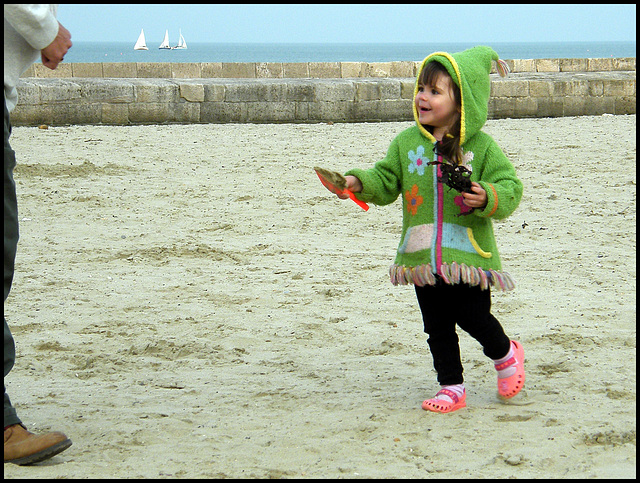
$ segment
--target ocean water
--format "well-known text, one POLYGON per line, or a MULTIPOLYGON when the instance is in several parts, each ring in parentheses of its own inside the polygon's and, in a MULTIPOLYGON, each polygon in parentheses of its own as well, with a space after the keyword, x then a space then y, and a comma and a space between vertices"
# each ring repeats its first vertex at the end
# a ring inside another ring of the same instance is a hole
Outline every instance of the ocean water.
MULTIPOLYGON (((478 43, 427 43, 423 44, 407 43, 368 44, 358 43, 296 44, 268 43, 192 43, 187 39, 188 48, 184 50, 160 50, 156 44, 147 38, 148 51, 133 51, 135 39, 130 42, 74 42, 73 46, 65 57, 65 62, 267 62, 337 62, 344 61, 380 62, 395 61, 419 61, 434 51, 457 52, 473 46, 478 43)), ((495 43, 489 44, 503 59, 636 57, 636 41, 631 42, 541 42, 495 43)))

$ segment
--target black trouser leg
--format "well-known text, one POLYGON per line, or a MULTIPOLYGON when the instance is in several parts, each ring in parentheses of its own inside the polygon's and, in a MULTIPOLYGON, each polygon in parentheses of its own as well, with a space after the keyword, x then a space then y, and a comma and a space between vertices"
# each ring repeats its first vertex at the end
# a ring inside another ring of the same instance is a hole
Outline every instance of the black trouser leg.
MULTIPOLYGON (((9 139, 11 131, 10 121, 5 98, 4 105, 4 179, 3 186, 4 208, 4 248, 3 253, 4 275, 4 302, 7 298, 13 281, 15 259, 18 240, 18 221, 17 204, 15 183, 13 177, 13 170, 16 164, 15 155, 9 144, 9 139)), ((14 341, 4 316, 4 340, 3 344, 4 360, 4 378, 9 373, 15 361, 15 350, 14 341)), ((3 385, 4 401, 4 426, 21 423, 3 385)))
POLYGON ((491 313, 491 295, 489 290, 482 290, 478 287, 465 284, 447 285, 439 277, 435 286, 415 287, 416 293, 423 318, 425 332, 429 335, 428 342, 432 354, 438 381, 441 385, 463 384, 463 367, 461 362, 458 336, 456 330, 456 324, 481 343, 485 355, 492 359, 498 359, 508 354, 510 342, 498 320, 491 313))

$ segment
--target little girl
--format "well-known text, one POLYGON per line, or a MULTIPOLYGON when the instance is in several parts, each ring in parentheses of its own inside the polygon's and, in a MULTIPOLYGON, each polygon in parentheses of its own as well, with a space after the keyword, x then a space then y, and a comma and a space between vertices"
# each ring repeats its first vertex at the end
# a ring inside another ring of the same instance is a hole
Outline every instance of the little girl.
POLYGON ((393 140, 385 158, 369 170, 353 169, 346 173, 347 186, 360 200, 380 205, 391 204, 401 195, 403 202, 403 228, 395 262, 390 271, 392 284, 414 284, 440 388, 434 398, 423 401, 422 409, 445 413, 467 406, 456 324, 482 344, 484 354, 493 360, 497 371, 499 396, 506 399, 515 396, 524 386, 524 352, 521 344, 508 338, 499 322, 491 313, 490 288, 509 291, 515 286, 508 273, 502 271, 491 220, 506 218, 518 207, 523 189, 512 165, 492 138, 480 130, 487 120, 491 64, 496 60, 501 76, 508 73, 506 65, 490 47, 479 46, 459 53, 451 54, 439 52, 430 55, 422 62, 416 82, 413 111, 416 124, 402 132, 393 140), (468 185, 460 193, 446 184, 450 171, 468 185))

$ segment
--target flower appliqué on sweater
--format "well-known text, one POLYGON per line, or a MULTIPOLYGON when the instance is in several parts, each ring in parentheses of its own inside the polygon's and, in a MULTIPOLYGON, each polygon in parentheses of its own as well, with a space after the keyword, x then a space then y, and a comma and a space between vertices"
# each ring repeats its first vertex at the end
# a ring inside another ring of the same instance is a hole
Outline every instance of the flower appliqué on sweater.
POLYGON ((418 194, 418 185, 414 184, 411 190, 406 192, 404 196, 407 202, 407 209, 412 215, 416 215, 418 208, 423 202, 423 197, 418 194))
POLYGON ((408 156, 411 161, 408 167, 409 173, 417 172, 418 175, 422 176, 424 173, 426 163, 423 159, 425 149, 421 144, 416 148, 416 152, 412 151, 413 150, 409 151, 408 156))

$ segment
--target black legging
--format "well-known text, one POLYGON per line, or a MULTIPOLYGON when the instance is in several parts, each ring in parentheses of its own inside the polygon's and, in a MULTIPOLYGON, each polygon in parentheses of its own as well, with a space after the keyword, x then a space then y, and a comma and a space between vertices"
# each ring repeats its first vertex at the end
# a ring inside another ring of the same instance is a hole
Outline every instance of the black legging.
MULTIPOLYGON (((13 177, 13 170, 16 164, 15 155, 9 144, 11 128, 5 97, 4 102, 4 177, 3 186, 4 208, 4 247, 3 251, 4 279, 4 301, 8 297, 14 273, 14 264, 18 239, 18 218, 15 183, 13 177)), ((5 378, 13 366, 15 359, 15 353, 14 342, 9 328, 4 318, 4 339, 3 346, 4 358, 3 371, 5 378)), ((4 388, 4 427, 20 422, 15 411, 4 388)))
POLYGON ((424 331, 429 335, 428 342, 432 355, 439 385, 463 384, 463 368, 460 356, 459 340, 456 331, 456 324, 468 333, 481 344, 485 355, 492 359, 499 359, 507 355, 510 347, 510 340, 505 333, 500 323, 491 313, 491 294, 489 289, 483 290, 478 287, 465 284, 447 285, 439 276, 435 286, 414 287, 423 317, 424 331))

